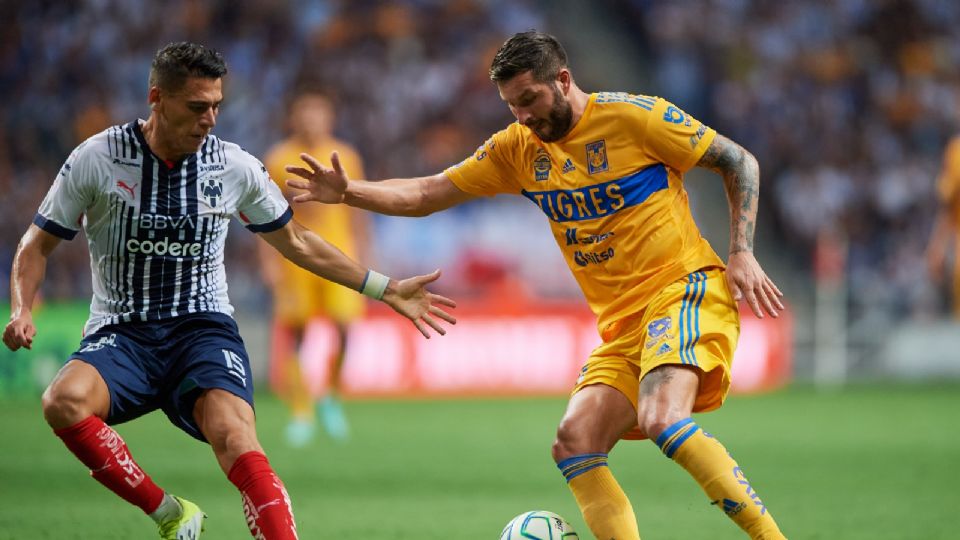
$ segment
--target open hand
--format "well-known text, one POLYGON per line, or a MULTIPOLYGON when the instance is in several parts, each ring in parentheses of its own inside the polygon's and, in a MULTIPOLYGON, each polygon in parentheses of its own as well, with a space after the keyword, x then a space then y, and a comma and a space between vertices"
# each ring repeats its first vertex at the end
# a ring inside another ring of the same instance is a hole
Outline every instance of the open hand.
POLYGON ((785 308, 781 301, 783 294, 765 273, 752 253, 747 250, 730 254, 725 276, 731 292, 735 300, 745 299, 753 312, 759 318, 763 318, 763 311, 776 318, 785 308))
POLYGON ((307 164, 309 168, 287 165, 284 170, 303 179, 293 179, 286 182, 289 187, 307 191, 297 195, 293 198, 293 202, 302 202, 315 201, 330 204, 335 204, 343 202, 349 180, 340 162, 338 153, 334 151, 331 156, 332 168, 325 167, 312 156, 306 153, 301 153, 300 158, 307 164))
POLYGON ((441 319, 451 324, 456 324, 456 319, 435 304, 439 304, 448 307, 456 307, 456 303, 452 300, 443 296, 431 293, 426 290, 426 285, 437 280, 440 275, 440 270, 436 270, 430 274, 417 276, 397 281, 395 286, 388 286, 382 299, 386 303, 398 313, 411 320, 424 337, 431 338, 427 325, 441 335, 445 335, 446 331, 436 319, 441 319))

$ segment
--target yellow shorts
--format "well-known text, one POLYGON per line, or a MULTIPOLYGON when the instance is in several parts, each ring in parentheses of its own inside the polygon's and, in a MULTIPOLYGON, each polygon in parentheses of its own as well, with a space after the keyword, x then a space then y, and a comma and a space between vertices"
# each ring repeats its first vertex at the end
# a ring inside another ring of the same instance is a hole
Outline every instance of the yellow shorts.
MULTIPOLYGON (((614 323, 604 331, 606 341, 593 351, 582 369, 573 393, 589 385, 604 384, 617 389, 627 397, 636 410, 640 380, 654 368, 665 364, 694 366, 701 371, 699 392, 694 405, 694 412, 710 411, 721 406, 729 390, 731 365, 739 334, 739 312, 726 283, 723 269, 710 268, 695 272, 668 286, 656 296, 644 310, 614 323)), ((632 439, 646 437, 636 429, 623 437, 632 439)))
POLYGON ((338 323, 348 323, 364 316, 366 305, 364 297, 358 292, 319 277, 298 267, 289 269, 285 267, 279 285, 274 290, 274 316, 282 325, 303 326, 313 318, 318 317, 328 318, 338 323))

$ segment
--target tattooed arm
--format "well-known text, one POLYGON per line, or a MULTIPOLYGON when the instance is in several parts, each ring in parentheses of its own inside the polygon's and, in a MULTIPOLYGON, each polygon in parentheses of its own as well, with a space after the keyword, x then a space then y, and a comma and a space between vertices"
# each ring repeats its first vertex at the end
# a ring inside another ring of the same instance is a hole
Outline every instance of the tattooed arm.
POLYGON ((696 166, 709 169, 720 175, 723 179, 727 198, 731 213, 730 248, 730 254, 746 251, 753 252, 753 240, 758 203, 759 187, 759 166, 754 156, 740 146, 724 136, 718 134, 696 166))
POLYGON ((754 236, 759 194, 759 166, 754 156, 730 139, 718 134, 697 164, 720 175, 723 179, 731 217, 729 254, 726 278, 735 299, 745 298, 757 317, 762 318, 764 310, 775 318, 784 307, 780 301, 782 294, 771 279, 766 275, 753 255, 754 236))

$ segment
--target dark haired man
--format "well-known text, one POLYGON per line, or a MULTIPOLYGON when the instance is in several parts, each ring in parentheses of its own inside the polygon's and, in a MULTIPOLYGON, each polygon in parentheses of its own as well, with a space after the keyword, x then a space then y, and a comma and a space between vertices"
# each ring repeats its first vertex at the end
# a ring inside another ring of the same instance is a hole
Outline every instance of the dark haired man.
POLYGON ((184 432, 211 445, 220 466, 242 495, 243 509, 253 537, 272 540, 297 538, 289 497, 265 456, 256 436, 249 359, 232 317, 223 263, 224 245, 230 216, 236 216, 285 256, 321 276, 386 302, 429 338, 428 326, 443 335, 444 331, 434 317, 453 323, 453 318, 434 304, 453 305, 449 299, 426 292, 425 285, 438 278, 438 272, 397 282, 361 266, 292 219, 291 208, 260 162, 235 145, 211 135, 222 99, 222 79, 227 70, 221 55, 198 44, 174 43, 158 51, 151 68, 148 96, 151 112, 148 119, 110 128, 80 144, 66 161, 19 246, 13 263, 10 319, 2 339, 11 350, 31 346, 36 331, 31 314, 32 302, 42 280, 49 255, 62 239, 72 239, 82 226, 89 242, 94 295, 82 343, 43 394, 43 414, 55 433, 102 484, 155 519, 162 539, 194 540, 202 533, 204 515, 195 504, 164 492, 137 464, 120 436, 110 427, 160 408, 184 432))
POLYGON ((640 538, 632 506, 607 466, 607 454, 621 438, 651 439, 701 485, 711 500, 753 538, 774 539, 784 537, 739 467, 721 444, 692 421, 691 413, 719 408, 729 389, 731 361, 740 329, 736 300, 744 298, 757 317, 779 316, 781 293, 753 257, 753 242, 759 183, 758 163, 750 153, 661 98, 623 93, 585 93, 574 83, 562 45, 550 35, 532 31, 514 35, 498 50, 489 73, 518 122, 492 136, 473 156, 435 176, 374 182, 348 181, 335 156, 330 170, 308 155, 302 156, 310 168, 288 167, 288 171, 304 178, 288 184, 308 191, 293 200, 346 204, 386 214, 417 216, 439 211, 478 196, 511 193, 525 196, 547 215, 556 240, 595 314, 603 341, 586 362, 557 432, 553 455, 595 536, 600 540, 640 538), (726 266, 701 236, 691 215, 682 175, 696 165, 722 175, 732 216, 729 258, 726 266))

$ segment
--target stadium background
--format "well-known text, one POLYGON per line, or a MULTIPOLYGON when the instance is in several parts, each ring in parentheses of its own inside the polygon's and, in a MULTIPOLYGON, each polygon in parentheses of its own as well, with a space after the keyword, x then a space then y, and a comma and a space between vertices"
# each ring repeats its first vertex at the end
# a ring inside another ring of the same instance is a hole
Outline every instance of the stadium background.
MULTIPOLYGON (((359 147, 370 178, 432 174, 459 160, 512 119, 485 74, 495 48, 511 33, 533 27, 555 33, 566 46, 580 87, 662 95, 751 150, 761 162, 762 180, 757 256, 788 296, 791 316, 783 343, 758 330, 775 372, 764 393, 738 396, 704 421, 729 442, 792 538, 951 538, 947 510, 956 507, 960 438, 950 426, 959 402, 960 355, 955 324, 947 320, 948 290, 927 278, 923 253, 936 208, 935 183, 944 144, 957 130, 960 95, 960 4, 946 0, 710 1, 609 0, 605 2, 492 0, 169 2, 91 0, 76 2, 0 2, 0 276, 6 283, 16 243, 70 149, 107 125, 146 116, 145 89, 150 58, 162 44, 183 39, 199 41, 223 51, 230 69, 216 133, 259 156, 283 135, 286 98, 299 83, 324 86, 337 98, 337 135, 359 147)), ((283 448, 281 406, 265 391, 258 396, 261 436, 289 485, 305 538, 492 538, 512 515, 537 506, 555 510, 586 531, 547 453, 553 428, 562 411, 564 382, 591 344, 578 293, 539 213, 522 199, 495 198, 417 220, 376 217, 368 261, 393 276, 444 268, 440 290, 464 303, 463 322, 442 340, 411 387, 409 350, 366 346, 366 366, 388 365, 404 385, 360 388, 346 406, 358 434, 344 447, 321 439, 302 452, 283 448), (537 397, 495 391, 511 381, 539 388, 537 397), (512 394, 498 399, 446 399, 461 394, 512 394), (422 382, 437 373, 445 374, 437 387, 422 382), (553 368, 551 358, 568 358, 564 368, 553 368)), ((35 352, 0 352, 0 538, 139 538, 150 524, 89 480, 42 424, 36 396, 77 342, 90 291, 85 241, 63 242, 48 267, 35 352)), ((705 504, 695 486, 648 448, 630 445, 613 452, 647 538, 738 538, 737 531, 705 504)), ((140 461, 163 484, 196 498, 214 518, 209 538, 243 537, 238 504, 206 450, 152 416, 120 429, 140 461)), ((237 226, 228 240, 227 265, 231 297, 261 381, 267 380, 267 295, 252 257, 254 236, 237 226)), ((696 171, 687 177, 697 221, 720 254, 726 253, 727 209, 719 178, 696 171)), ((366 335, 403 332, 373 325, 366 335)))

